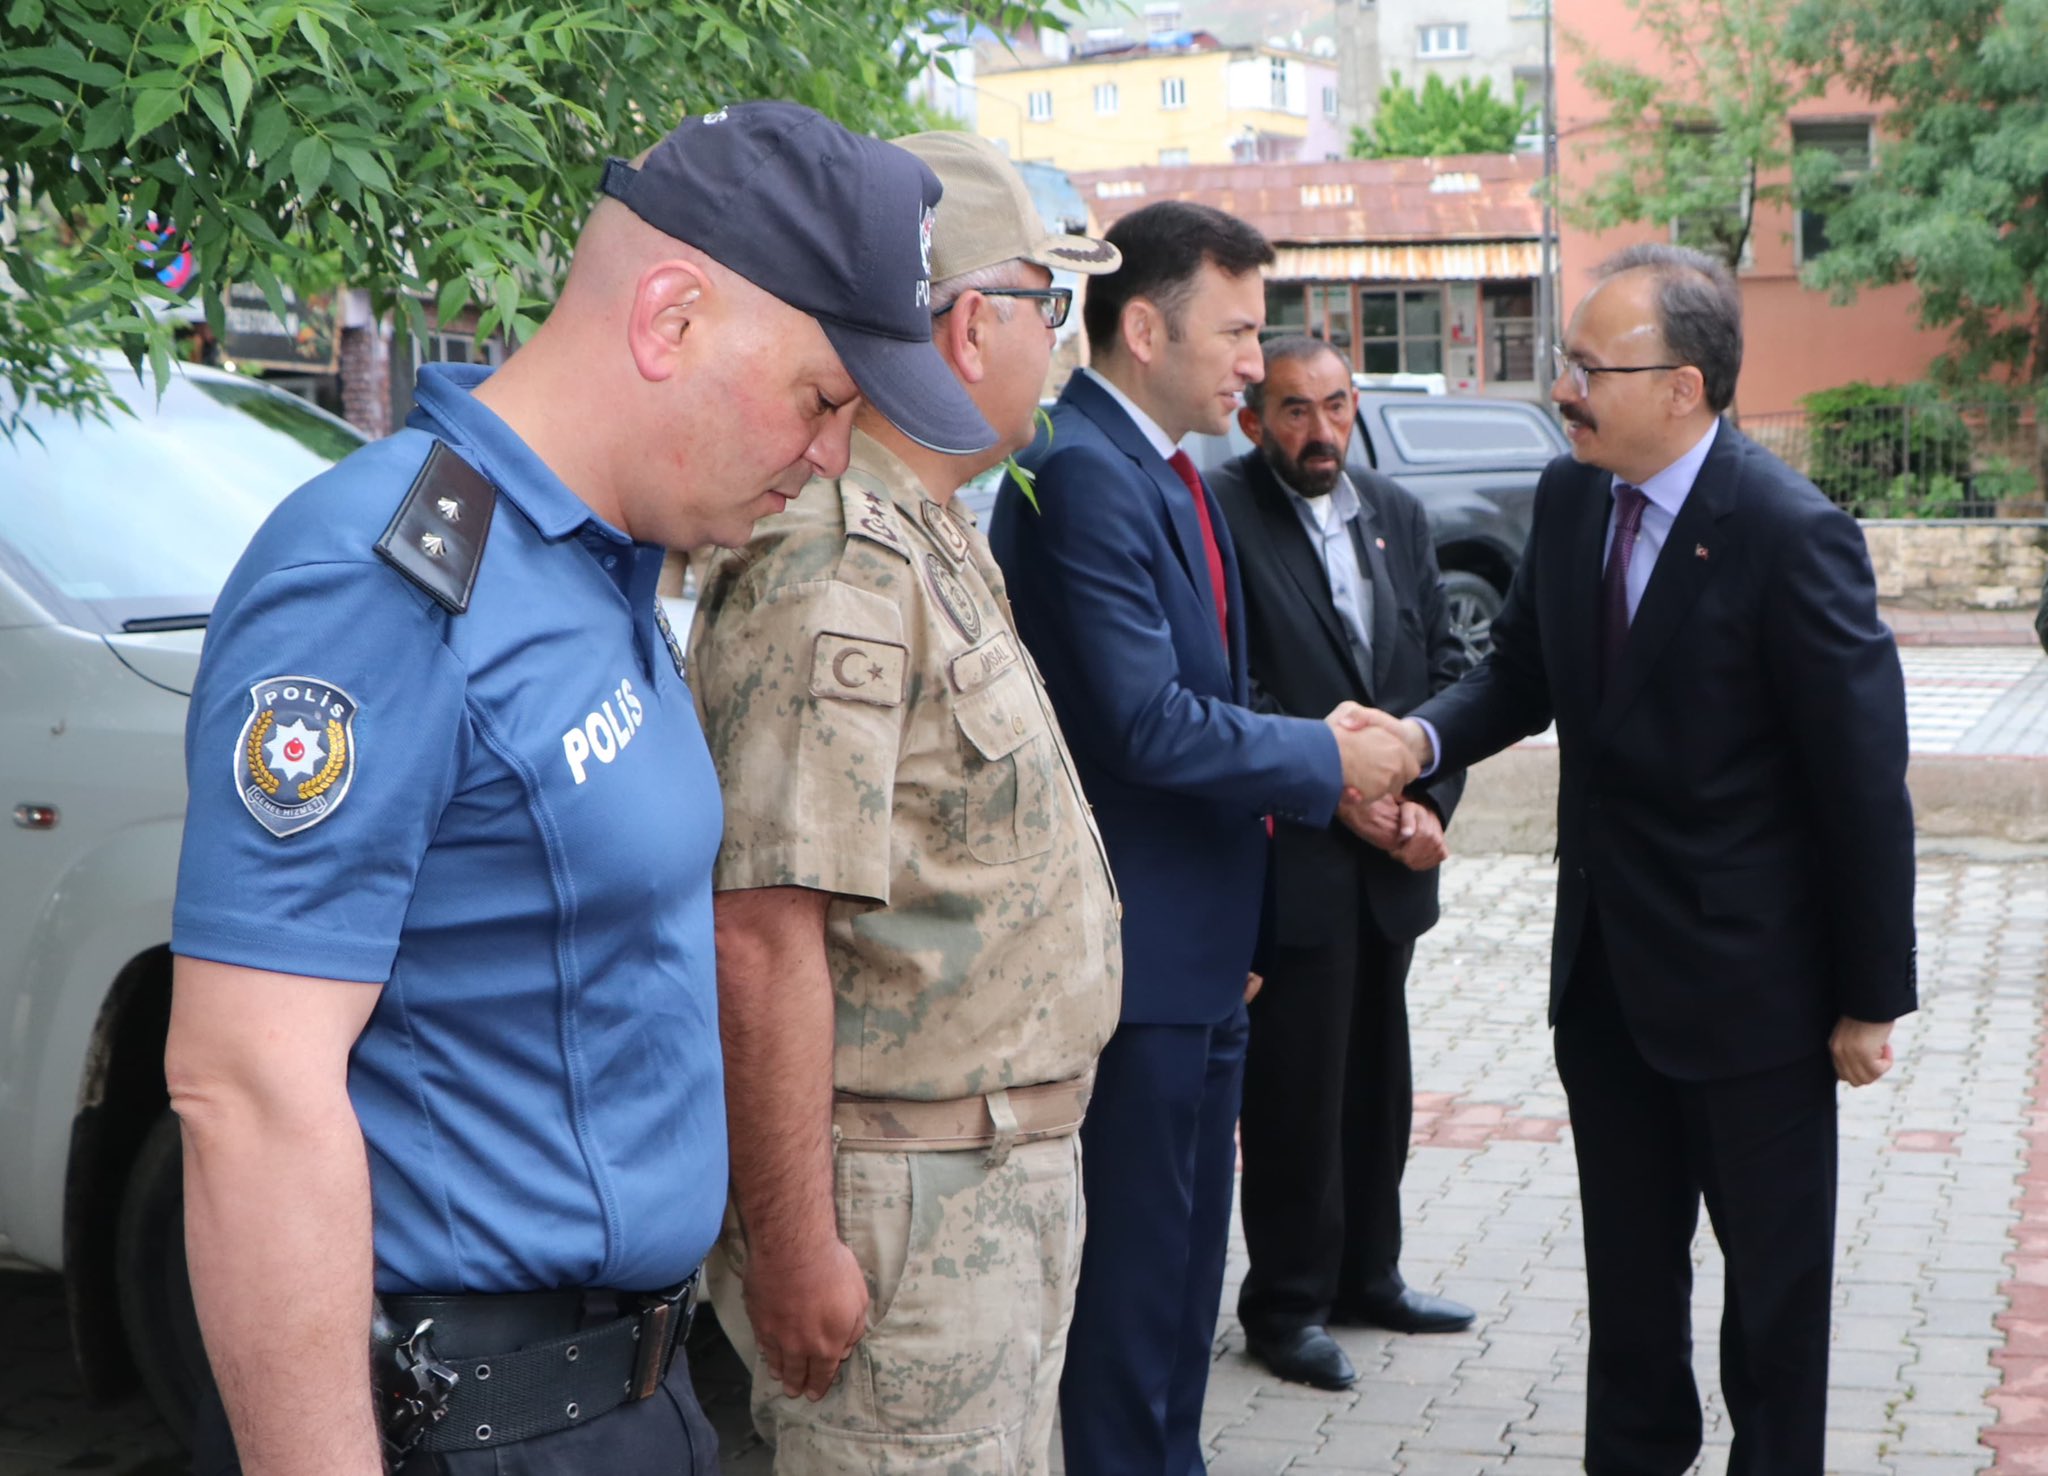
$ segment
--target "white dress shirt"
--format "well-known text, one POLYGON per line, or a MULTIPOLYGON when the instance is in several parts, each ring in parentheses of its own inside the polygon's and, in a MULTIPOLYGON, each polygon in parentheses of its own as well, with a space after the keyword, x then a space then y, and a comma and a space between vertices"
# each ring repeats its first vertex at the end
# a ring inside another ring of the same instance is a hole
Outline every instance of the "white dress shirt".
POLYGON ((1178 448, 1177 443, 1167 436, 1163 429, 1120 388, 1091 368, 1084 366, 1078 371, 1090 378, 1120 405, 1162 459, 1169 460, 1178 448))

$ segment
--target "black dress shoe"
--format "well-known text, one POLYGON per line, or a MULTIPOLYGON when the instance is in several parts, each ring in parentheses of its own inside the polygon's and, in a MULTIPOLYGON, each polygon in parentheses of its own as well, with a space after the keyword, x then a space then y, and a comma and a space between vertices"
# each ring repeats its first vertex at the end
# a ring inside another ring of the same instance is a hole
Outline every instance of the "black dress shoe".
POLYGON ((1327 1390, 1348 1389, 1356 1381, 1356 1373, 1342 1349, 1322 1326, 1311 1325, 1263 1336, 1247 1331, 1247 1344, 1250 1354, 1280 1378, 1327 1390))
POLYGON ((1397 1297, 1380 1301, 1347 1303, 1332 1311, 1331 1323, 1381 1327, 1404 1333, 1438 1333, 1462 1331, 1471 1326, 1476 1316, 1473 1309, 1450 1299, 1405 1288, 1397 1297))

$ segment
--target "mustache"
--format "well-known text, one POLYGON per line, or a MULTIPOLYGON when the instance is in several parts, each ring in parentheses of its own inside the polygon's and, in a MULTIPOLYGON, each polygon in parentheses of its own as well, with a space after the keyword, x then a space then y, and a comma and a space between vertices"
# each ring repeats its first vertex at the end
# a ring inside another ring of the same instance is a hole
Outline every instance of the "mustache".
POLYGON ((1331 443, 1310 441, 1303 446, 1296 459, 1303 462, 1312 457, 1320 456, 1341 461, 1341 450, 1331 443))
POLYGON ((1590 430, 1597 430, 1597 420, 1582 408, 1575 405, 1559 406, 1562 418, 1590 430))

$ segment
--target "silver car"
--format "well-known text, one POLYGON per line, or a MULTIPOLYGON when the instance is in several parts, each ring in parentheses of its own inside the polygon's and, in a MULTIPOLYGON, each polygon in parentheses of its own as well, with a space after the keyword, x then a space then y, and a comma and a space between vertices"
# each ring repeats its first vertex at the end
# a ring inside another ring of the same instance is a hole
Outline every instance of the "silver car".
POLYGON ((10 816, 0 827, 0 1244, 25 1261, 63 1272, 80 1366, 94 1393, 114 1393, 137 1372, 172 1424, 182 1430, 206 1373, 183 1271, 179 1145, 161 1070, 169 994, 171 905, 185 802, 183 728, 205 624, 221 584, 260 523, 286 494, 363 443, 354 429, 298 399, 238 376, 187 366, 160 398, 118 362, 109 373, 133 414, 104 423, 30 411, 27 431, 0 443, 0 809, 10 816))

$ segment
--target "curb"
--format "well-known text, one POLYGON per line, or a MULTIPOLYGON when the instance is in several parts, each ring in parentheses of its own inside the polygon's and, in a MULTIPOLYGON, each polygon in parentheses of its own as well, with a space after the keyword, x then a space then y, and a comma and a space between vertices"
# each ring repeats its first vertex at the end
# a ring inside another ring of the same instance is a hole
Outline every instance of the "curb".
MULTIPOLYGON (((2048 843, 2048 757, 1915 755, 1910 758, 1907 779, 1914 805, 1916 834, 1920 839, 1974 837, 2027 845, 2048 843)), ((1488 759, 1469 771, 1466 789, 1453 819, 1449 840, 1454 852, 1545 852, 1555 849, 1558 759, 1555 746, 1521 745, 1488 759)))

